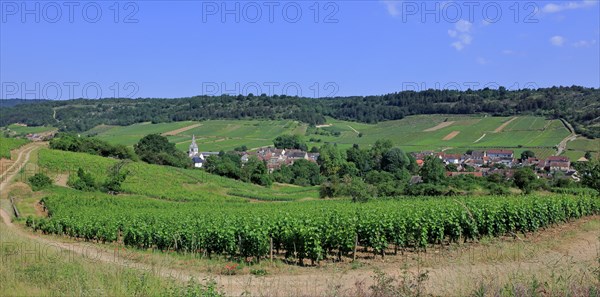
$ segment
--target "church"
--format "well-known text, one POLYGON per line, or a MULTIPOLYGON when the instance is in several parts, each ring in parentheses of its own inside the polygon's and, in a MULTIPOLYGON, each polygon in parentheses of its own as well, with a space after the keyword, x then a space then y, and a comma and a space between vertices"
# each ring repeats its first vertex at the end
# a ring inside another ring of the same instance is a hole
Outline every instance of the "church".
POLYGON ((190 158, 191 158, 195 168, 202 168, 202 166, 205 161, 203 154, 199 153, 199 149, 195 139, 195 135, 192 136, 192 141, 189 147, 188 154, 190 158))

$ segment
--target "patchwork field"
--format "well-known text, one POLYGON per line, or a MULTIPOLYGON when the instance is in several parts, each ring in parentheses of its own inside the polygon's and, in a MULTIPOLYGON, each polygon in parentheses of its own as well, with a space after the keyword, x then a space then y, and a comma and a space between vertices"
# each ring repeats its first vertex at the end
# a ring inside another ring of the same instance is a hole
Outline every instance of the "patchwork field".
POLYGON ((331 120, 332 127, 324 128, 326 130, 335 129, 341 132, 340 137, 328 136, 315 136, 325 142, 335 142, 342 146, 350 146, 354 143, 365 145, 370 145, 378 139, 390 139, 397 145, 408 151, 439 150, 448 150, 462 152, 468 149, 495 148, 509 148, 519 151, 530 149, 543 156, 552 155, 555 151, 554 147, 562 140, 569 135, 569 132, 559 120, 549 120, 539 117, 486 117, 464 116, 448 116, 436 115, 434 116, 413 116, 397 121, 382 122, 374 125, 353 123, 331 120), (360 138, 348 125, 362 133, 360 138))
POLYGON ((497 117, 446 115, 422 115, 407 117, 401 120, 381 122, 376 124, 369 124, 328 119, 327 124, 319 127, 316 134, 306 134, 308 126, 297 121, 285 120, 270 121, 264 120, 214 120, 199 122, 181 122, 154 124, 144 123, 125 127, 107 126, 100 126, 90 130, 88 134, 93 134, 112 143, 119 143, 132 146, 143 136, 152 133, 163 134, 180 149, 186 151, 190 143, 192 135, 195 135, 201 151, 210 151, 231 150, 244 144, 250 149, 270 145, 275 137, 284 134, 295 134, 304 135, 310 147, 319 146, 326 142, 335 143, 342 148, 351 146, 356 143, 365 146, 371 145, 379 139, 390 139, 398 146, 407 151, 444 150, 463 152, 469 149, 496 148, 509 148, 518 151, 529 149, 541 156, 549 156, 555 153, 555 148, 569 133, 560 120, 547 120, 542 117, 527 116, 511 117, 497 117))

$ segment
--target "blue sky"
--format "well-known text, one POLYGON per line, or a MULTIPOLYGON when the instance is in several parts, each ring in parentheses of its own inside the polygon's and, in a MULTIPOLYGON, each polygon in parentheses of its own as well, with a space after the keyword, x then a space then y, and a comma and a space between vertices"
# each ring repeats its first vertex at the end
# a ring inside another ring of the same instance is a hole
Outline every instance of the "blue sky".
POLYGON ((559 85, 579 85, 600 88, 600 6, 598 1, 571 1, 525 2, 480 2, 350 1, 317 2, 155 1, 133 2, 83 2, 75 6, 66 2, 24 2, 2 1, 0 27, 0 77, 2 98, 35 98, 54 99, 110 97, 178 97, 205 94, 237 93, 298 94, 310 97, 332 95, 374 95, 410 89, 445 88, 460 89, 505 86, 510 89, 559 85))

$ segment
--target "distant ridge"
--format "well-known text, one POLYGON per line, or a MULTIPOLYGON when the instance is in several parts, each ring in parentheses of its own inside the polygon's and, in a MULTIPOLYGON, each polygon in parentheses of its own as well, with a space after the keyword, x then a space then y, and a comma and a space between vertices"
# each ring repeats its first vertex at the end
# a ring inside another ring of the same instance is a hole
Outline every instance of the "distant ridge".
POLYGON ((24 123, 30 125, 52 125, 68 131, 86 131, 100 124, 111 125, 128 125, 141 122, 151 122, 196 121, 212 119, 292 119, 315 125, 324 124, 326 115, 336 119, 370 123, 391 120, 401 119, 408 115, 431 114, 483 114, 497 116, 536 115, 554 119, 563 119, 569 122, 577 133, 592 138, 600 138, 600 89, 572 86, 532 89, 510 90, 503 88, 459 91, 455 90, 444 90, 404 91, 382 95, 366 96, 354 96, 327 98, 310 98, 281 95, 242 95, 200 96, 170 99, 163 98, 129 99, 81 99, 56 101, 44 100, 26 100, 10 99, 2 103, 0 126, 5 126, 12 123, 24 123))

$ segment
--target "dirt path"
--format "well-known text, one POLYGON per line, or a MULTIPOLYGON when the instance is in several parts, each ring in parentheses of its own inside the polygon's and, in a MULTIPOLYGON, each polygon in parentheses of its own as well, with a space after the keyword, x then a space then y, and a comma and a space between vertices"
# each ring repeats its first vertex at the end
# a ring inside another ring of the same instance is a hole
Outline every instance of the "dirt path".
POLYGON ((475 141, 473 142, 476 143, 477 143, 483 139, 486 135, 485 132, 482 136, 475 141))
POLYGON ((442 140, 447 141, 452 139, 457 136, 460 132, 461 131, 454 131, 445 136, 442 140))
POLYGON ((577 137, 577 135, 570 135, 564 139, 559 143, 557 147, 557 151, 555 154, 555 156, 560 156, 566 149, 568 142, 575 140, 577 137))
POLYGON ((440 123, 439 124, 433 127, 423 130, 423 132, 432 132, 450 126, 456 122, 453 121, 448 121, 440 123))
POLYGON ((18 157, 10 167, 0 175, 0 197, 3 193, 3 191, 13 177, 16 176, 21 169, 29 160, 31 152, 32 152, 43 146, 43 143, 38 142, 34 142, 20 148, 18 153, 18 157))
POLYGON ((201 123, 196 123, 198 124, 195 124, 178 129, 162 133, 161 135, 164 136, 173 136, 186 131, 193 129, 202 125, 201 123))
POLYGON ((509 120, 502 124, 494 130, 494 133, 498 133, 500 132, 507 126, 512 122, 518 118, 519 117, 513 117, 513 118, 509 120))
POLYGON ((319 128, 323 128, 332 126, 332 124, 323 124, 321 125, 317 125, 314 127, 319 128))
POLYGON ((58 174, 56 178, 55 179, 55 184, 62 187, 67 187, 67 185, 69 178, 69 174, 58 174))
POLYGON ((357 134, 359 134, 361 133, 352 127, 353 126, 348 125, 347 126, 357 134))
POLYGON ((557 149, 555 156, 559 156, 566 150, 568 143, 569 142, 575 140, 577 137, 572 126, 566 120, 562 120, 563 123, 570 132, 571 132, 570 135, 565 138, 558 144, 557 149))

